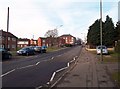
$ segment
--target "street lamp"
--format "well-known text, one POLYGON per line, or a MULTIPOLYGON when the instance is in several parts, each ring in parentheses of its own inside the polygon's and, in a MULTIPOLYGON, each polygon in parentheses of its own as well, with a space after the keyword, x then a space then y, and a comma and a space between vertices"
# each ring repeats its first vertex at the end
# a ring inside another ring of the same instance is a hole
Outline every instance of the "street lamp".
POLYGON ((100 57, 101 55, 100 59, 101 57, 101 61, 103 61, 102 48, 102 0, 100 0, 100 40, 101 46, 101 50, 100 57))
POLYGON ((57 28, 53 29, 57 31, 56 34, 57 32, 57 37, 58 35, 58 30, 56 30, 64 25, 60 25, 58 26, 55 27, 57 28))

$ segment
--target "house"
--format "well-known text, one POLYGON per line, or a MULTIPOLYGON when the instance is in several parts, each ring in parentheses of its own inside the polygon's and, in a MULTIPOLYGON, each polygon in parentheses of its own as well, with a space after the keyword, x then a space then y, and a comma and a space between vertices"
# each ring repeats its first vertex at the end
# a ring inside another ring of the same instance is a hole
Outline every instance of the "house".
POLYGON ((75 45, 76 39, 75 37, 69 34, 65 34, 59 37, 65 40, 65 44, 74 45, 75 45))
POLYGON ((25 46, 30 46, 30 39, 24 38, 19 38, 17 43, 17 47, 20 48, 27 47, 25 46))
POLYGON ((47 39, 43 37, 39 37, 37 43, 38 41, 38 46, 47 46, 46 40, 47 39))
POLYGON ((11 51, 17 50, 17 42, 18 38, 14 35, 12 33, 1 30, 0 31, 0 46, 1 48, 5 48, 11 51))
POLYGON ((38 40, 30 39, 30 46, 37 46, 38 44, 38 40))
POLYGON ((61 46, 65 44, 65 40, 63 38, 57 37, 49 37, 45 38, 43 37, 39 37, 38 40, 38 46, 48 46, 46 47, 57 46, 57 47, 61 46))

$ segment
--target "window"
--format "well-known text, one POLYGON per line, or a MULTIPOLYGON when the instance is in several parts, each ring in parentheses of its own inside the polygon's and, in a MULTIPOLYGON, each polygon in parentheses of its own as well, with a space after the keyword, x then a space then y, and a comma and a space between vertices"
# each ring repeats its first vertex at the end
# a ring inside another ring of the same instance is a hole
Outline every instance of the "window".
POLYGON ((2 36, 0 36, 0 40, 2 40, 2 36))
POLYGON ((14 38, 12 38, 12 41, 16 41, 16 39, 14 38))
POLYGON ((45 40, 41 41, 44 43, 45 43, 45 40))
POLYGON ((8 48, 10 48, 10 45, 8 45, 8 48))
POLYGON ((2 40, 4 40, 4 37, 2 37, 2 40))
POLYGON ((8 37, 8 40, 10 40, 10 37, 8 37))
POLYGON ((23 45, 20 46, 23 47, 23 45))
POLYGON ((15 45, 12 45, 12 48, 15 48, 15 45))

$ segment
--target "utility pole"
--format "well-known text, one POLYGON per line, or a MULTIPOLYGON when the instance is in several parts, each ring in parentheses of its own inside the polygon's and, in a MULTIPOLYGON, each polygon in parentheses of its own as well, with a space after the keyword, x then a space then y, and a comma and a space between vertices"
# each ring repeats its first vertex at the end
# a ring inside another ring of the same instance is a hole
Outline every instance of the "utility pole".
POLYGON ((103 61, 103 57, 102 50, 103 52, 102 45, 102 0, 100 0, 100 37, 101 49, 101 53, 100 54, 101 58, 100 56, 101 60, 102 61, 103 61))
POLYGON ((8 7, 7 20, 7 27, 6 40, 6 49, 8 49, 8 37, 9 25, 9 7, 8 7))

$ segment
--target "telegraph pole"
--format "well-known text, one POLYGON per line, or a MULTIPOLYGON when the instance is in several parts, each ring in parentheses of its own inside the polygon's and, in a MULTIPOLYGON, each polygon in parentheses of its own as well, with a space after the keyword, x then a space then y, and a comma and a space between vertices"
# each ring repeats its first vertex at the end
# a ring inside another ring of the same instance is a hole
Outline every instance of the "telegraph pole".
POLYGON ((7 27, 6 40, 6 49, 8 49, 8 37, 9 25, 9 7, 8 7, 7 20, 7 27))
POLYGON ((103 61, 103 57, 102 50, 102 39, 103 41, 102 36, 102 0, 100 0, 100 38, 101 50, 100 57, 101 55, 101 61, 103 61))

